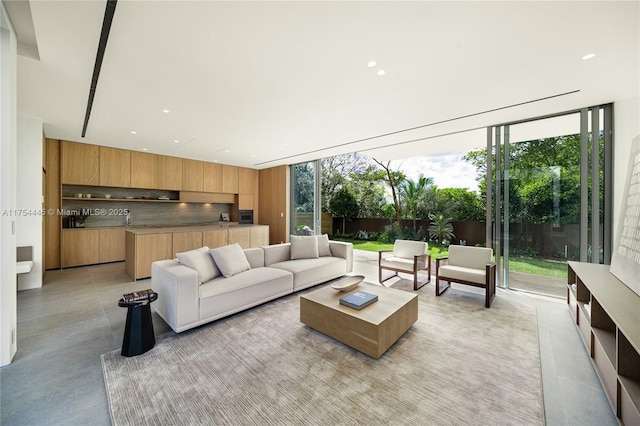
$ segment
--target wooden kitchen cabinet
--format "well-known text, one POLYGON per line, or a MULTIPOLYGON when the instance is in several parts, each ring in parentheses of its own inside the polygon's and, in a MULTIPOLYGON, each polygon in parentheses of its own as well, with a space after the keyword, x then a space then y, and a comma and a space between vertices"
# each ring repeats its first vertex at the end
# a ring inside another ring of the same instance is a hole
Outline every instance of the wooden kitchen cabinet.
POLYGON ((92 145, 66 141, 62 141, 61 148, 61 184, 91 185, 99 185, 100 177, 100 147, 96 145, 92 145))
POLYGON ((131 187, 131 151, 120 149, 101 146, 99 147, 100 169, 100 174, 99 183, 101 186, 122 187, 131 187))
POLYGON ((76 229, 72 230, 63 230, 62 237, 62 268, 77 266, 95 264, 100 262, 99 235, 99 230, 91 230, 76 229))
POLYGON ((173 248, 173 253, 172 257, 175 258, 177 253, 180 253, 196 249, 203 247, 203 231, 189 231, 187 232, 175 232, 172 234, 173 248))
POLYGON ((256 194, 259 190, 259 171, 254 169, 246 168, 239 168, 238 179, 239 184, 238 191, 239 194, 256 194))
POLYGON ((205 162, 203 166, 203 190, 206 192, 219 193, 223 193, 222 186, 222 166, 221 164, 205 162))
POLYGON ((254 210, 254 195, 252 194, 238 194, 238 209, 241 210, 254 210))
POLYGON ((228 243, 231 244, 237 243, 244 249, 252 247, 251 242, 251 227, 230 227, 228 233, 228 243))
POLYGON ((131 151, 130 172, 131 170, 131 187, 136 188, 153 189, 158 188, 158 155, 154 154, 134 151, 131 151))
POLYGON ((115 228, 111 229, 99 229, 99 262, 102 263, 121 261, 125 260, 125 228, 115 228))
POLYGON ((250 229, 251 247, 259 247, 269 245, 269 226, 265 225, 255 225, 249 228, 250 229))
POLYGON ((228 235, 228 229, 220 229, 218 230, 211 230, 203 231, 202 236, 202 245, 211 248, 221 247, 229 244, 229 240, 228 235))
POLYGON ((226 165, 222 165, 222 192, 226 193, 239 194, 239 168, 236 166, 226 165))
POLYGON ((195 160, 183 159, 183 171, 182 190, 187 191, 203 191, 203 183, 204 163, 203 161, 195 160))
POLYGON ((135 234, 131 232, 126 232, 126 248, 125 271, 132 279, 136 280, 142 278, 147 278, 151 276, 151 268, 152 262, 159 260, 163 260, 172 258, 172 233, 146 234, 135 234))
POLYGON ((182 189, 183 169, 183 159, 181 158, 159 155, 158 158, 157 181, 157 189, 172 190, 178 191, 182 189))

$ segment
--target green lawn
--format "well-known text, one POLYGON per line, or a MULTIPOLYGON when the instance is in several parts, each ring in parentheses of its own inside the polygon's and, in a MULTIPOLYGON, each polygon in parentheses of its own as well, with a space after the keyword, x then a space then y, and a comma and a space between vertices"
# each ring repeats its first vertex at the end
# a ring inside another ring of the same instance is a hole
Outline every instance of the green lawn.
MULTIPOLYGON (((509 262, 510 271, 520 272, 537 275, 561 278, 565 278, 567 273, 567 267, 566 262, 543 259, 523 257, 510 257, 509 262)), ((393 244, 382 243, 375 241, 336 239, 340 241, 351 242, 356 249, 374 252, 386 249, 393 249, 393 244)), ((429 244, 429 252, 432 258, 447 257, 448 251, 446 247, 429 244)))

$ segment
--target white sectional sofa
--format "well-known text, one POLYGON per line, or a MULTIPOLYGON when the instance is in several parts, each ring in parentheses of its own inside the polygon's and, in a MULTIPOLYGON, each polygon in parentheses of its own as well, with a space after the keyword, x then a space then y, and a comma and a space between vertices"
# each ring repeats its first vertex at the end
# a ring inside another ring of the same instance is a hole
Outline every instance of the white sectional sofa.
POLYGON ((291 242, 287 243, 243 250, 237 244, 210 250, 206 247, 177 255, 178 259, 157 261, 152 264, 152 289, 158 293, 158 300, 151 305, 174 331, 178 333, 303 289, 331 280, 352 272, 353 266, 353 249, 350 243, 330 241, 324 236, 291 236, 291 242))

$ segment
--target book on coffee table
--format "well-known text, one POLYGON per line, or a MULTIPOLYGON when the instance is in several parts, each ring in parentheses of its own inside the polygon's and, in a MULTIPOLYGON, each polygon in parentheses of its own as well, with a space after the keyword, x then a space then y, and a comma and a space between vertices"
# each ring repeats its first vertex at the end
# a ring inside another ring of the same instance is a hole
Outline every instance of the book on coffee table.
POLYGON ((374 294, 363 291, 357 291, 347 296, 343 297, 339 300, 340 304, 350 307, 354 309, 359 310, 377 301, 378 300, 378 296, 374 294))

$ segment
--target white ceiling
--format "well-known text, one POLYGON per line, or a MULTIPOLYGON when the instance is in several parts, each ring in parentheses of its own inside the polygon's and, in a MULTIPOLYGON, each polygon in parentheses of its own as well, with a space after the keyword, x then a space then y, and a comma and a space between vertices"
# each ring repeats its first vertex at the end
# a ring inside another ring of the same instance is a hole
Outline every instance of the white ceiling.
POLYGON ((105 1, 29 1, 39 60, 22 55, 18 64, 18 114, 42 118, 47 137, 158 153, 258 168, 299 162, 357 150, 384 160, 447 151, 452 145, 434 136, 639 96, 640 10, 638 1, 503 2, 361 1, 280 2, 154 1, 119 0, 117 5, 85 139, 81 133, 105 6, 105 1), (584 61, 581 56, 593 52, 597 57, 584 61), (379 63, 374 69, 366 66, 371 59, 379 63), (375 73, 384 68, 384 77, 375 73))

